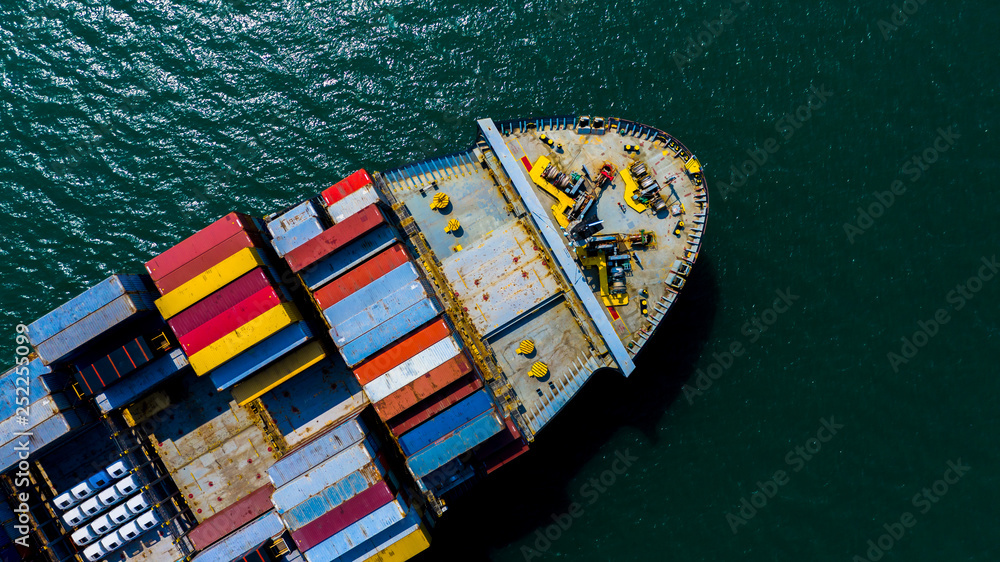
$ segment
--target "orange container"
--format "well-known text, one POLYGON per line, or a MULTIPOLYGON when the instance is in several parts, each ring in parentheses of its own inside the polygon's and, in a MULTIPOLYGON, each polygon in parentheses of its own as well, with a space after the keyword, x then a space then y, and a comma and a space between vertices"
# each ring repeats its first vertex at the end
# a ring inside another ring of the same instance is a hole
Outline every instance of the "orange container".
POLYGON ((468 374, 472 372, 472 363, 463 352, 380 401, 375 403, 374 407, 381 419, 388 420, 398 415, 468 374))
POLYGON ((439 319, 413 333, 404 339, 385 349, 357 366, 354 370, 355 375, 361 385, 367 384, 395 367, 412 358, 425 349, 447 337, 452 332, 444 319, 439 319))
POLYGON ((482 383, 475 374, 469 373, 435 393, 420 402, 387 422, 391 430, 396 436, 400 436, 447 409, 483 387, 482 383))
POLYGON ((341 300, 371 283, 409 260, 408 254, 401 244, 395 244, 352 270, 316 291, 314 295, 317 304, 321 310, 326 310, 341 300))

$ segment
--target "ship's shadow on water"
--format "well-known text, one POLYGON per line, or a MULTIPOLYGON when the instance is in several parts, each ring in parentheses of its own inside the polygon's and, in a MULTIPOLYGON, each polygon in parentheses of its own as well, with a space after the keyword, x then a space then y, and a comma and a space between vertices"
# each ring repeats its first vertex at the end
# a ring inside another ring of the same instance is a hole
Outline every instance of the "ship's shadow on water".
MULTIPOLYGON (((474 561, 493 561, 490 553, 522 539, 534 537, 535 531, 553 523, 552 516, 566 513, 571 503, 582 498, 571 496, 570 482, 584 465, 591 461, 623 426, 635 427, 645 434, 651 447, 658 442, 657 428, 664 413, 676 401, 683 398, 682 387, 691 377, 711 332, 718 301, 718 288, 713 264, 709 256, 702 254, 677 302, 637 359, 637 369, 627 381, 615 372, 603 371, 597 374, 570 403, 537 437, 529 452, 485 479, 463 497, 449 504, 449 510, 434 531, 432 547, 418 558, 418 562, 459 560, 474 561)), ((544 560, 550 557, 543 554, 534 560, 544 560)))

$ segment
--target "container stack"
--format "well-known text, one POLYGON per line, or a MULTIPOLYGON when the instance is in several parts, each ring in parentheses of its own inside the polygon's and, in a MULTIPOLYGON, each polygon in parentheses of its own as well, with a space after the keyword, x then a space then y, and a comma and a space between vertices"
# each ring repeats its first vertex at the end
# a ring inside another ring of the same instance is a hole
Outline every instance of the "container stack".
POLYGON ((38 358, 9 370, 0 376, 0 388, 5 389, 0 394, 0 440, 4 441, 0 455, 0 471, 4 471, 16 464, 19 459, 14 441, 28 441, 32 453, 51 445, 63 437, 92 420, 90 413, 85 408, 76 408, 78 401, 74 392, 68 388, 71 378, 63 372, 55 372, 38 358), (25 388, 27 395, 16 392, 14 388, 25 388), (17 401, 26 397, 27 405, 17 401))
POLYGON ((244 383, 234 391, 240 405, 246 404, 326 356, 318 344, 306 346, 313 334, 285 290, 275 280, 277 276, 269 264, 257 221, 242 214, 230 213, 145 264, 161 295, 155 303, 188 356, 192 368, 199 375, 208 375, 219 391, 244 383))
POLYGON ((334 223, 338 223, 355 214, 370 205, 381 201, 378 193, 369 174, 363 169, 356 172, 322 192, 321 196, 328 215, 334 223))
POLYGON ((312 200, 308 200, 266 222, 267 228, 271 236, 271 244, 280 258, 284 255, 324 232, 325 226, 321 220, 317 207, 312 200))
POLYGON ((271 499, 298 548, 309 562, 362 561, 377 555, 386 548, 394 548, 396 560, 405 560, 429 547, 429 539, 417 512, 399 491, 398 484, 386 469, 376 441, 371 437, 366 437, 366 428, 360 419, 354 418, 285 456, 269 469, 268 474, 276 489, 271 499))

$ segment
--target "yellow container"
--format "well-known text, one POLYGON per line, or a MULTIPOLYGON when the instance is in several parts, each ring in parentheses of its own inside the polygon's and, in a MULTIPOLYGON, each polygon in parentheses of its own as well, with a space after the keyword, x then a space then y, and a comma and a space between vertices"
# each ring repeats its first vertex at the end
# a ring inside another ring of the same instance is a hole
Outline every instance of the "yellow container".
POLYGON ((410 559, 430 547, 429 537, 422 525, 419 528, 400 540, 365 560, 365 562, 402 562, 410 559))
POLYGON ((284 303, 267 311, 189 357, 190 364, 195 372, 199 375, 203 375, 250 348, 277 332, 293 323, 301 320, 301 316, 293 303, 284 303))
POLYGON ((327 356, 319 341, 314 341, 294 351, 251 377, 247 380, 236 385, 231 391, 239 406, 243 406, 258 398, 267 392, 319 362, 327 356))
POLYGON ((157 307, 165 319, 169 319, 255 268, 265 266, 264 261, 256 249, 252 248, 245 248, 195 277, 155 301, 157 307))

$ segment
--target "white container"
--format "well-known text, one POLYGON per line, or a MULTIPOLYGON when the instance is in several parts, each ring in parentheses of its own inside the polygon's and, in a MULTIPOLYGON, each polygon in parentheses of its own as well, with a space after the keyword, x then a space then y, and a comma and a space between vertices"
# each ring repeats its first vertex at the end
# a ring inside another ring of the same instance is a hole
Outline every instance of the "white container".
POLYGON ((63 516, 64 523, 69 527, 75 527, 84 521, 84 517, 82 513, 78 507, 74 507, 65 514, 63 516))
POLYGON ((102 511, 103 507, 100 503, 97 498, 90 498, 82 503, 79 508, 85 518, 89 518, 102 511))
POLYGON ((112 533, 101 539, 100 543, 103 549, 107 552, 111 552, 117 549, 122 546, 122 542, 119 537, 117 533, 112 533))
POLYGON ((121 496, 128 496, 138 489, 138 482, 134 476, 135 475, 131 475, 116 483, 114 487, 121 496))
POLYGON ((100 544, 94 544, 83 551, 84 558, 91 562, 96 562, 100 560, 104 555, 105 551, 100 544))
POLYGON ((102 536, 111 530, 114 525, 107 515, 102 515, 93 521, 90 525, 91 531, 98 536, 102 536))
POLYGON ((93 542, 99 538, 99 535, 94 534, 89 527, 85 527, 75 532, 71 535, 72 541, 79 546, 84 546, 93 542))
POLYGON ((71 489, 71 493, 77 500, 81 500, 85 499, 90 496, 94 493, 87 482, 82 482, 71 489))
POLYGON ((126 506, 129 512, 134 516, 146 511, 151 506, 142 495, 139 495, 130 499, 126 502, 126 506))
POLYGON ((105 507, 109 507, 118 503, 125 497, 117 491, 115 487, 110 487, 98 493, 98 501, 105 507))
POLYGON ((116 461, 110 465, 105 469, 106 471, 112 479, 118 479, 124 477, 132 468, 130 463, 127 460, 123 459, 122 460, 116 461))
POLYGON ((64 511, 68 509, 77 503, 77 499, 70 493, 72 492, 67 491, 60 495, 55 498, 53 502, 56 507, 61 510, 64 511))

